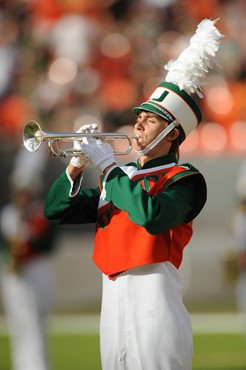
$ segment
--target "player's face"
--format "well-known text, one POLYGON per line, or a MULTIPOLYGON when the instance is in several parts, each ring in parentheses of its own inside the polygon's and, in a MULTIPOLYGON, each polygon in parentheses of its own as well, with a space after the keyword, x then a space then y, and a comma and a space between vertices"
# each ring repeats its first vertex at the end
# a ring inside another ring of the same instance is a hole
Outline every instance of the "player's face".
POLYGON ((166 128, 167 124, 165 120, 153 113, 149 112, 141 111, 136 120, 136 122, 134 126, 134 135, 138 137, 138 140, 134 140, 134 146, 135 150, 142 150, 149 144, 166 128))

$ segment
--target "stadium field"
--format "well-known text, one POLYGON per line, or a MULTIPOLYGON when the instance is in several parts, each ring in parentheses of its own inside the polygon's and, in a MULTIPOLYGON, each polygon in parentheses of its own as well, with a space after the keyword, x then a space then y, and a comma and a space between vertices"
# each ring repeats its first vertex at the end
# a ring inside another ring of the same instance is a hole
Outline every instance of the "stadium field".
MULTIPOLYGON (((193 370, 246 370, 246 340, 242 328, 242 317, 234 313, 219 313, 215 314, 191 314, 194 337, 194 347, 193 370)), ((50 359, 52 365, 50 370, 101 370, 100 361, 98 328, 99 326, 99 315, 56 315, 51 320, 49 341, 50 359)), ((3 318, 0 318, 0 370, 11 370, 10 355, 10 347, 6 323, 3 318)))
MULTIPOLYGON (((239 333, 230 333, 228 334, 194 334, 195 354, 194 352, 193 370, 246 370, 246 358, 245 343, 243 335, 239 333)), ((94 334, 52 334, 50 338, 50 355, 52 366, 51 370, 100 370, 99 339, 98 335, 94 334)), ((0 335, 0 370, 10 370, 10 354, 8 337, 5 335, 0 335)))

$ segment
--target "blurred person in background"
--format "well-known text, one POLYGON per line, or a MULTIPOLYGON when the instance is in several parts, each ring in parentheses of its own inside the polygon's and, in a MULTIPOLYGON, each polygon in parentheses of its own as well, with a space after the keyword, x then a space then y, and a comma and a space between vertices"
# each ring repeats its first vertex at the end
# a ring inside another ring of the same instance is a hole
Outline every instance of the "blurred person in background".
MULTIPOLYGON (((103 274, 103 290, 100 327, 101 360, 103 370, 129 369, 134 370, 140 369, 191 370, 192 366, 193 343, 190 319, 182 299, 182 290, 179 269, 183 256, 183 250, 192 237, 192 222, 201 211, 206 201, 206 183, 201 173, 189 163, 179 165, 179 147, 188 135, 201 122, 201 112, 189 93, 198 92, 199 96, 205 69, 211 67, 212 60, 218 50, 219 42, 222 37, 212 21, 204 20, 199 26, 190 46, 181 55, 179 59, 168 64, 166 82, 161 83, 146 102, 134 108, 137 118, 133 129, 135 138, 132 145, 139 156, 138 161, 121 167, 117 164, 113 149, 109 144, 95 138, 80 138, 75 141, 74 149, 79 150, 81 154, 72 158, 66 169, 53 184, 48 194, 45 205, 45 214, 48 219, 60 224, 96 223, 96 228, 93 260, 103 274), (90 163, 101 172, 97 188, 82 188, 84 169, 90 163)), ((97 125, 84 125, 77 132, 95 131, 97 125)))
POLYGON ((9 329, 11 343, 12 365, 13 370, 48 370, 48 357, 46 339, 47 319, 52 307, 53 295, 53 270, 51 257, 56 244, 56 228, 47 221, 43 214, 43 201, 38 198, 41 188, 41 182, 40 178, 27 171, 22 167, 12 173, 11 180, 9 202, 1 208, 0 217, 0 247, 1 263, 0 274, 1 290, 3 305, 9 329))
POLYGON ((235 246, 233 262, 234 268, 234 276, 236 299, 237 304, 239 310, 243 317, 243 321, 244 331, 246 335, 246 175, 245 171, 246 167, 244 165, 244 170, 242 174, 237 179, 235 188, 236 194, 238 198, 238 204, 234 211, 230 226, 233 234, 234 240, 234 248, 235 246))

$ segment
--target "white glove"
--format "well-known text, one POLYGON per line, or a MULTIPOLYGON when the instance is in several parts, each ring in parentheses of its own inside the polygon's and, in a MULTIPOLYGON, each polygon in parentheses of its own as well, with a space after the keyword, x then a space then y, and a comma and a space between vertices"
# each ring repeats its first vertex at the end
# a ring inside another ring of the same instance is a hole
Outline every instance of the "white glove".
POLYGON ((84 142, 80 144, 81 149, 83 152, 94 166, 96 167, 102 172, 110 165, 116 162, 115 160, 114 153, 113 149, 110 144, 106 143, 105 143, 99 139, 90 138, 89 137, 88 142, 84 142))
MULTIPOLYGON (((89 162, 88 158, 87 156, 83 154, 80 154, 77 156, 72 157, 71 161, 70 162, 72 165, 78 168, 85 167, 89 162)), ((96 132, 98 125, 96 124, 87 124, 82 126, 75 132, 79 133, 88 132, 96 132)), ((80 151, 81 151, 81 143, 86 142, 84 143, 88 142, 88 139, 86 138, 82 138, 79 140, 74 141, 74 149, 80 151)))

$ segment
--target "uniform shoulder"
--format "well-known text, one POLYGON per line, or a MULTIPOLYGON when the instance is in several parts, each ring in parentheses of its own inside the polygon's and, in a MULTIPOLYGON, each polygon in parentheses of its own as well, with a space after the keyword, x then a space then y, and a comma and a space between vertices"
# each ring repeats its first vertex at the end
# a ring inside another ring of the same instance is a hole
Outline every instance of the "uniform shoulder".
POLYGON ((181 186, 184 190, 184 187, 192 196, 193 202, 192 210, 189 215, 186 221, 190 221, 194 219, 200 212, 204 206, 206 202, 207 198, 207 187, 206 182, 204 177, 198 169, 189 163, 183 163, 183 164, 175 166, 180 170, 174 174, 165 185, 165 188, 170 187, 173 185, 181 186))
POLYGON ((181 164, 177 164, 178 167, 182 167, 189 171, 194 172, 198 172, 200 173, 199 169, 198 169, 190 163, 183 163, 181 164))
POLYGON ((203 179, 203 177, 199 170, 193 166, 189 163, 185 163, 181 164, 177 164, 171 168, 168 172, 167 177, 166 187, 167 187, 173 183, 185 178, 190 177, 194 175, 198 175, 202 177, 203 179))

